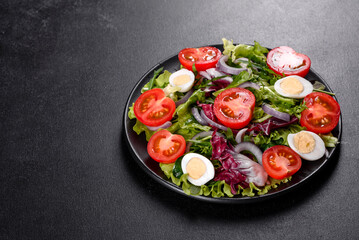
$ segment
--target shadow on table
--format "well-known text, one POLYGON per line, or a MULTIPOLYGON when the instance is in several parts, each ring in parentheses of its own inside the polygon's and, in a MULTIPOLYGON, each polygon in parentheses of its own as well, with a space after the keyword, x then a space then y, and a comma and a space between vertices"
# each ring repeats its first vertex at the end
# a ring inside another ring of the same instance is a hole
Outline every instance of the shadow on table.
POLYGON ((143 193, 148 194, 148 198, 153 200, 164 207, 168 208, 169 212, 176 211, 180 214, 184 214, 187 218, 212 218, 218 220, 235 220, 244 219, 249 220, 280 212, 284 212, 294 208, 298 208, 302 204, 311 199, 325 185, 332 174, 338 161, 340 150, 340 144, 336 149, 331 158, 320 170, 309 179, 292 190, 282 194, 278 197, 268 198, 258 201, 252 203, 226 204, 206 202, 184 196, 168 189, 154 180, 140 168, 138 164, 131 158, 131 151, 128 147, 125 134, 121 134, 120 145, 122 148, 123 157, 127 159, 125 165, 133 178, 134 184, 138 187, 144 189, 143 193))

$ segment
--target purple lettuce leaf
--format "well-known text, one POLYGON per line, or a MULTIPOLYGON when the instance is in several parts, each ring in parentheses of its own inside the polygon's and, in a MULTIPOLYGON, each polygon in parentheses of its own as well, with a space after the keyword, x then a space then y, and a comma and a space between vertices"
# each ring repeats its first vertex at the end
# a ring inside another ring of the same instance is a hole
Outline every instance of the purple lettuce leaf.
POLYGON ((252 131, 255 133, 263 132, 265 136, 266 135, 269 135, 272 130, 283 127, 287 126, 298 121, 298 118, 294 116, 291 116, 290 121, 287 122, 276 118, 274 117, 272 117, 260 123, 256 123, 249 127, 250 128, 246 131, 250 132, 252 131))

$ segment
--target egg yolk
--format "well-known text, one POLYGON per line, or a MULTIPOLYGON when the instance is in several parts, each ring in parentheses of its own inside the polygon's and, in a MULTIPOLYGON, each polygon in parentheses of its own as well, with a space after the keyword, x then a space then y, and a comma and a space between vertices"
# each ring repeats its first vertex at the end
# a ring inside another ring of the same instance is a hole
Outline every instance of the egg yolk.
POLYGON ((306 132, 300 132, 294 136, 294 145, 299 152, 304 154, 312 152, 314 150, 316 143, 314 137, 310 134, 306 132))
POLYGON ((299 93, 303 92, 304 88, 301 82, 297 79, 293 77, 290 77, 285 79, 281 82, 280 86, 284 92, 288 94, 294 95, 301 94, 299 93))
POLYGON ((189 75, 183 74, 184 75, 180 75, 174 78, 173 80, 173 84, 176 86, 178 86, 188 83, 191 79, 189 75))
POLYGON ((202 176, 203 176, 206 171, 206 166, 202 160, 199 158, 195 157, 190 159, 186 167, 187 172, 190 177, 194 179, 198 179, 202 176))

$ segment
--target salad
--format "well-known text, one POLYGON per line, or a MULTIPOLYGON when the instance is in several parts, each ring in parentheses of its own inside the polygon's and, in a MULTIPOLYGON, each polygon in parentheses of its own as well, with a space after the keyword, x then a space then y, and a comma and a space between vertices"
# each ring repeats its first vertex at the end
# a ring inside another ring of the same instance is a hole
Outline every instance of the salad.
POLYGON ((310 69, 311 61, 309 57, 286 46, 279 47, 269 50, 256 42, 252 45, 236 44, 223 38, 223 52, 214 47, 188 48, 181 50, 178 55, 179 62, 178 71, 170 72, 162 68, 155 70, 152 78, 141 90, 141 94, 128 110, 128 117, 136 122, 132 129, 139 135, 143 134, 147 141, 147 152, 152 159, 158 163, 168 180, 181 187, 186 194, 210 196, 216 198, 225 197, 262 195, 281 184, 291 181, 293 175, 301 171, 302 161, 314 161, 324 158, 328 148, 335 147, 339 140, 330 132, 337 126, 340 116, 340 106, 320 82, 310 82, 305 78, 310 69))

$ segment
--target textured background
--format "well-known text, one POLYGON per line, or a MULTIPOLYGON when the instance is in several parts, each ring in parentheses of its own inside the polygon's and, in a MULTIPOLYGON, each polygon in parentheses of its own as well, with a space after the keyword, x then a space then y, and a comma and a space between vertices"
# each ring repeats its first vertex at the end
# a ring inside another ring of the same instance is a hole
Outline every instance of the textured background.
POLYGON ((359 1, 346 1, 198 1, 140 0, 122 1, 70 1, 40 0, 25 1, 3 0, 0 4, 0 207, 0 239, 239 239, 339 239, 354 239, 359 233, 359 208, 357 201, 359 196, 358 171, 358 112, 359 1), (123 118, 125 102, 139 78, 156 63, 186 47, 220 43, 222 36, 243 43, 251 43, 255 40, 270 48, 285 44, 311 57, 313 68, 326 80, 336 94, 342 109, 343 133, 340 147, 333 161, 307 184, 293 192, 278 198, 255 204, 241 205, 217 205, 195 201, 170 191, 153 181, 131 158, 124 139, 123 118))

